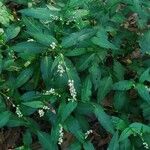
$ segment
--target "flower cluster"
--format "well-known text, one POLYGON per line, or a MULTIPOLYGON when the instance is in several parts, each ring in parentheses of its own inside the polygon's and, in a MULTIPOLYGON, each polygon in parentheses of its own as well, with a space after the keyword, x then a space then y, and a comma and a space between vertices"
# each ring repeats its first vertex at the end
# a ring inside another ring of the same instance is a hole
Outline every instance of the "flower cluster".
POLYGON ((38 110, 38 113, 40 117, 43 117, 45 113, 44 110, 48 110, 51 109, 47 106, 43 106, 43 108, 38 110))
POLYGON ((67 99, 69 100, 73 100, 74 101, 78 100, 76 98, 77 94, 76 90, 74 86, 74 80, 68 80, 68 84, 70 93, 72 97, 72 99, 67 99))
POLYGON ((56 93, 55 89, 51 88, 51 89, 47 91, 44 93, 42 94, 45 95, 55 95, 59 97, 61 97, 61 95, 57 93, 56 93))
POLYGON ((17 111, 15 111, 19 118, 23 117, 23 115, 21 111, 20 110, 19 104, 18 106, 17 104, 16 110, 17 111))
POLYGON ((88 130, 85 134, 85 139, 87 139, 90 134, 94 132, 92 130, 88 130))
POLYGON ((59 62, 57 71, 62 78, 64 71, 65 73, 65 70, 62 65, 62 62, 59 62))
POLYGON ((58 143, 60 146, 63 142, 63 135, 64 137, 63 128, 61 124, 58 126, 60 127, 59 132, 59 136, 58 143))
POLYGON ((43 117, 45 113, 43 109, 39 109, 38 112, 40 117, 43 117))
POLYGON ((50 45, 51 48, 54 49, 55 49, 57 45, 56 44, 55 42, 52 42, 50 45))

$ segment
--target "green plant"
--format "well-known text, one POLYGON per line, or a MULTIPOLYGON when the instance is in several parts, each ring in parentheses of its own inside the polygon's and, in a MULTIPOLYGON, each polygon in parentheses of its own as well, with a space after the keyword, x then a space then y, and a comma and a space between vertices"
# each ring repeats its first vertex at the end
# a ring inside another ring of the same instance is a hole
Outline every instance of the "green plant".
POLYGON ((99 125, 112 137, 107 147, 108 150, 118 150, 149 149, 150 141, 150 129, 149 125, 150 117, 150 52, 150 32, 149 28, 150 10, 149 11, 150 4, 149 0, 113 0, 109 1, 97 0, 58 0, 54 1, 44 0, 12 0, 10 1, 4 0, 0 5, 1 24, 0 25, 0 104, 0 127, 8 126, 8 128, 19 127, 23 127, 23 137, 18 149, 32 149, 32 138, 38 140, 44 149, 49 150, 57 150, 63 143, 64 134, 71 134, 72 140, 67 147, 68 150, 78 150, 83 149, 88 150, 92 150, 96 149, 89 137, 92 133, 91 118, 95 118, 95 121, 99 121, 99 125))

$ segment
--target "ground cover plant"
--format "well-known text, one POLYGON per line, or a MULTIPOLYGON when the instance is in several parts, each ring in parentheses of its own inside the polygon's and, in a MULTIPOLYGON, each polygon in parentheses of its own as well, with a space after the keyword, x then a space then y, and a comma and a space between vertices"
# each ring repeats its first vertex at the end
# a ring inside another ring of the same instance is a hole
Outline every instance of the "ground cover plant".
POLYGON ((103 150, 139 150, 150 149, 150 62, 150 0, 1 0, 0 3, 0 149, 33 150, 43 149, 44 150, 103 150))

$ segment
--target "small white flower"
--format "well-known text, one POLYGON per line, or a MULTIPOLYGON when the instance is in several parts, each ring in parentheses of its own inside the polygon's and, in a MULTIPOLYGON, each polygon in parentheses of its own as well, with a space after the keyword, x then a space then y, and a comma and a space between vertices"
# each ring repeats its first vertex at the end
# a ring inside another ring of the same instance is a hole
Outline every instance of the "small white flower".
POLYGON ((0 28, 0 34, 3 34, 4 32, 3 28, 0 28))
POLYGON ((50 90, 45 92, 44 95, 56 94, 55 93, 55 89, 51 88, 50 90))
POLYGON ((61 124, 59 124, 60 129, 59 130, 59 136, 58 143, 60 146, 63 142, 63 138, 64 134, 63 132, 63 128, 61 124))
POLYGON ((43 117, 45 113, 43 110, 44 109, 39 109, 38 112, 40 117, 43 117))
POLYGON ((43 110, 48 110, 51 109, 47 106, 43 106, 43 110))
MULTIPOLYGON (((77 95, 76 90, 74 86, 74 81, 72 80, 68 80, 68 82, 69 90, 73 100, 77 101, 75 100, 77 100, 76 97, 77 95)), ((70 100, 71 100, 71 99, 67 99, 70 100)))
POLYGON ((85 134, 85 139, 87 139, 90 134, 94 132, 92 130, 88 130, 85 134))
POLYGON ((58 66, 57 71, 62 78, 64 71, 65 73, 65 70, 62 65, 62 62, 59 62, 58 66))
POLYGON ((56 45, 57 46, 55 42, 52 42, 50 45, 51 48, 54 49, 55 49, 56 45))
POLYGON ((149 149, 149 147, 148 143, 144 142, 143 141, 143 145, 145 149, 149 149))
POLYGON ((17 111, 15 111, 19 118, 23 117, 23 115, 20 110, 19 105, 17 105, 16 110, 17 111))

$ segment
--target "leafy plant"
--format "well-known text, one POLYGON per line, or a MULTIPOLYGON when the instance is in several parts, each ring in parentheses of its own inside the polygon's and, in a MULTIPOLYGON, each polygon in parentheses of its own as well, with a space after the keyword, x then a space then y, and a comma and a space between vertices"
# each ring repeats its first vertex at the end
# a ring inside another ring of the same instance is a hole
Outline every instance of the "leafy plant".
POLYGON ((79 150, 83 149, 88 150, 100 149, 90 137, 94 137, 97 134, 106 134, 110 140, 105 145, 108 150, 118 150, 149 149, 150 143, 150 123, 150 116, 150 45, 149 47, 150 35, 149 23, 150 17, 150 4, 149 0, 115 0, 111 1, 97 0, 58 0, 54 1, 44 0, 36 0, 32 1, 28 0, 4 0, 0 2, 0 108, 0 127, 17 128, 22 128, 22 137, 15 149, 29 150, 33 148, 33 143, 38 141, 43 149, 48 150, 66 149, 71 150, 79 150), (99 122, 98 132, 93 126, 92 121, 99 122), (69 136, 71 140, 64 144, 65 136, 69 136))

